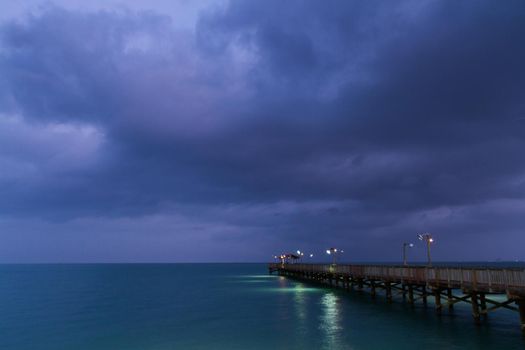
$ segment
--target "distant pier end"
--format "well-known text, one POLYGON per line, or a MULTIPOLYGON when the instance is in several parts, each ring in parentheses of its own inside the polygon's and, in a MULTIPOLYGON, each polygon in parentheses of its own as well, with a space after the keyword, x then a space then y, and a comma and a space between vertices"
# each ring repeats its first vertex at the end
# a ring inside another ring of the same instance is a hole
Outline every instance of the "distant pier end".
POLYGON ((525 335, 525 268, 475 268, 453 267, 397 266, 380 265, 306 264, 270 263, 269 268, 270 273, 276 272, 281 275, 313 282, 320 283, 349 290, 355 288, 362 290, 367 289, 374 298, 377 291, 383 291, 387 301, 391 302, 394 293, 400 294, 404 300, 412 304, 419 300, 426 305, 428 296, 434 298, 436 311, 441 314, 444 304, 451 310, 457 302, 465 302, 471 304, 473 317, 476 323, 480 322, 482 317, 487 317, 488 313, 503 308, 519 312, 521 329, 525 335), (506 295, 506 300, 502 302, 490 299, 489 295, 506 295))

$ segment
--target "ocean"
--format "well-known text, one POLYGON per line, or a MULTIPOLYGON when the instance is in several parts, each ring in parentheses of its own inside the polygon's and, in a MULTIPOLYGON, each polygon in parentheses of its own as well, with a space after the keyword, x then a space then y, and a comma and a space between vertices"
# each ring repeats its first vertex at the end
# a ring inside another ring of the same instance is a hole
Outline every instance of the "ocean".
POLYGON ((445 308, 441 316, 436 315, 431 303, 426 307, 419 303, 414 307, 400 301, 388 304, 380 293, 374 300, 365 292, 336 290, 269 275, 266 264, 61 264, 57 265, 0 265, 0 349, 25 350, 85 350, 252 349, 449 349, 525 349, 525 338, 521 335, 518 313, 508 310, 499 310, 489 315, 489 320, 477 326, 473 322, 468 304, 457 304, 452 314, 445 308))

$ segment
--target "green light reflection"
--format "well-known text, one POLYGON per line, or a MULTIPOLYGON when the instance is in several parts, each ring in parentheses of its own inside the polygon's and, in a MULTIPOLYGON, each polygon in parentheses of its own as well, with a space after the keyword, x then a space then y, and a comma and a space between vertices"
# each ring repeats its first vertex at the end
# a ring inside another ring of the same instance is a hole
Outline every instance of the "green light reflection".
POLYGON ((277 293, 293 293, 297 294, 304 293, 317 293, 320 291, 316 288, 310 288, 304 287, 300 288, 294 287, 280 287, 278 288, 264 288, 258 289, 261 291, 277 293))
POLYGON ((308 309, 306 306, 306 302, 307 294, 303 292, 305 288, 303 284, 299 284, 294 287, 297 291, 293 297, 297 322, 296 326, 298 331, 302 332, 306 331, 307 325, 306 323, 307 319, 307 313, 308 309))
POLYGON ((236 280, 234 281, 229 281, 229 283, 236 283, 234 284, 245 283, 249 284, 256 283, 254 284, 262 283, 266 283, 266 281, 258 280, 236 280))

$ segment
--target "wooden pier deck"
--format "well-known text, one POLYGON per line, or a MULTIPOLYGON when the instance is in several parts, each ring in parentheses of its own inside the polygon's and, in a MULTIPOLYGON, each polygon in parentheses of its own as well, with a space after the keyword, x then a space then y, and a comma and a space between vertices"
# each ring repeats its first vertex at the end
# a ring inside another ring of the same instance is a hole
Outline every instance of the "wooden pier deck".
POLYGON ((519 312, 521 328, 525 335, 525 268, 476 268, 454 267, 398 266, 383 265, 307 264, 272 263, 268 265, 270 273, 276 272, 281 275, 319 283, 323 283, 333 287, 348 289, 356 288, 360 290, 367 289, 374 298, 378 291, 383 291, 387 301, 391 302, 394 293, 399 293, 407 302, 412 304, 420 300, 426 305, 428 297, 434 297, 436 312, 441 313, 444 305, 451 309, 455 303, 462 302, 470 303, 472 307, 472 314, 475 321, 479 323, 482 317, 487 317, 488 313, 503 308, 519 312), (497 294, 506 296, 505 302, 493 300, 488 297, 497 294))

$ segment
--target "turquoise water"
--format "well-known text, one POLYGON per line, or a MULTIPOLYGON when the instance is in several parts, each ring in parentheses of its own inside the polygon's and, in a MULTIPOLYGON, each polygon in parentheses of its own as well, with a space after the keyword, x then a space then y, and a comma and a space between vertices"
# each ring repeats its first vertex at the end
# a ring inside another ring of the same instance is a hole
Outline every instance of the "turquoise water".
POLYGON ((401 302, 387 304, 379 294, 374 301, 367 293, 337 291, 269 275, 265 264, 140 264, 102 265, 0 265, 0 349, 32 350, 89 349, 133 350, 198 349, 486 349, 523 349, 525 343, 519 328, 517 312, 499 310, 490 315, 490 320, 479 326, 473 324, 468 305, 457 307, 452 315, 445 310, 442 316, 435 315, 432 305, 411 307, 401 302))

